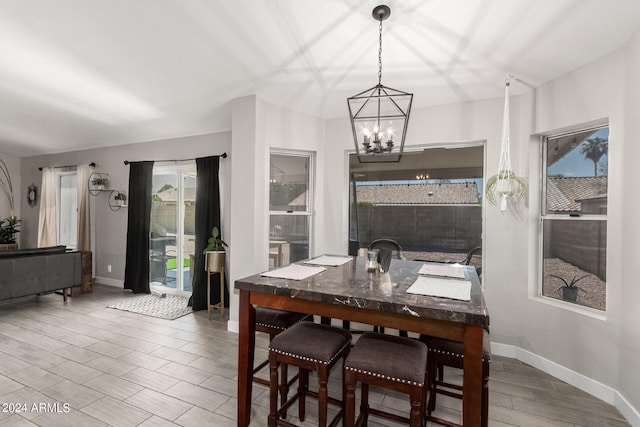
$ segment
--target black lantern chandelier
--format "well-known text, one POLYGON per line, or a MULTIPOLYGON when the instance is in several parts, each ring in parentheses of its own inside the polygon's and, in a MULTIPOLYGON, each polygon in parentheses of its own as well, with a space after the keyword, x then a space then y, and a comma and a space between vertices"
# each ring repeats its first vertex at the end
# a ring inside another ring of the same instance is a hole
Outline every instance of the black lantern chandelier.
POLYGON ((347 99, 356 152, 361 163, 374 162, 398 162, 402 155, 413 95, 409 93, 386 87, 381 83, 382 73, 382 22, 388 18, 391 12, 389 7, 385 5, 379 5, 373 9, 372 15, 379 23, 378 78, 378 84, 347 99))

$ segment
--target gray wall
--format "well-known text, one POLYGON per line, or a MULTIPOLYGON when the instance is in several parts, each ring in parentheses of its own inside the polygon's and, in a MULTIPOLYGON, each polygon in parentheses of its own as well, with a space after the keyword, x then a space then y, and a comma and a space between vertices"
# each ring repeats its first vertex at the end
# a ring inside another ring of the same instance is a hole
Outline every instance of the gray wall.
MULTIPOLYGON (((41 182, 41 173, 38 168, 44 166, 60 166, 96 162, 96 171, 109 173, 109 188, 128 189, 129 166, 125 166, 123 161, 162 160, 185 159, 221 154, 230 151, 231 136, 229 132, 218 133, 143 143, 117 146, 43 156, 34 156, 21 159, 21 169, 24 182, 35 182, 40 188, 41 182)), ((109 209, 107 197, 108 193, 102 193, 91 197, 93 216, 94 238, 95 250, 93 256, 93 263, 97 282, 101 282, 114 285, 121 285, 124 277, 127 221, 127 207, 115 212, 109 209), (107 265, 112 265, 112 272, 107 271, 107 265)), ((23 230, 22 241, 24 247, 36 247, 37 241, 38 207, 31 208, 26 204, 26 197, 22 207, 23 230)), ((229 214, 229 206, 224 204, 229 196, 230 169, 228 165, 229 159, 221 159, 221 182, 225 187, 221 188, 222 212, 222 229, 224 233, 229 214)), ((165 165, 169 163, 159 163, 165 165)))
MULTIPOLYGON (((640 365, 640 327, 638 327, 638 312, 640 312, 640 286, 638 286, 638 273, 637 262, 640 258, 640 229, 638 225, 638 212, 640 212, 640 197, 637 197, 638 177, 638 159, 640 159, 640 145, 637 140, 640 133, 640 72, 640 31, 625 48, 624 66, 622 70, 627 78, 624 89, 623 106, 624 115, 621 119, 624 125, 612 135, 615 142, 621 145, 613 163, 618 178, 615 191, 609 190, 609 201, 613 192, 616 197, 616 217, 609 216, 609 227, 616 231, 614 237, 609 232, 609 241, 615 242, 616 252, 609 255, 610 274, 612 269, 616 271, 616 280, 612 282, 611 291, 616 295, 610 295, 612 306, 610 314, 613 322, 619 326, 612 339, 620 349, 619 358, 610 363, 620 367, 614 386, 635 408, 635 419, 640 421, 640 370, 627 368, 640 365), (616 227, 611 226, 612 221, 617 221, 616 227)), ((611 339, 606 339, 602 342, 609 343, 611 339)), ((610 159, 610 170, 613 164, 610 159)))

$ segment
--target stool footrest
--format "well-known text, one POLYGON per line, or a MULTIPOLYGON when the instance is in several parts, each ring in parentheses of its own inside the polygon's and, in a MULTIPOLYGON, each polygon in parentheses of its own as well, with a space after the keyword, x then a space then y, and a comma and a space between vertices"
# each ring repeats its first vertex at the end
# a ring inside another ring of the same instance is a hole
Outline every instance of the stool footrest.
MULTIPOLYGON (((339 399, 334 398, 330 396, 327 397, 327 402, 331 404, 335 405, 339 407, 342 407, 342 401, 339 399)), ((317 399, 319 396, 318 392, 309 390, 305 391, 306 395, 317 399)))
MULTIPOLYGON (((292 424, 282 419, 281 418, 284 413, 285 415, 287 411, 300 397, 299 392, 296 392, 296 394, 288 399, 277 411, 276 425, 280 426, 291 427, 299 427, 294 424, 292 424)), ((328 427, 333 427, 337 426, 339 422, 344 416, 344 411, 342 407, 342 401, 331 397, 327 398, 328 403, 336 405, 340 408, 336 415, 328 425, 328 427)), ((318 398, 318 392, 306 390, 305 395, 309 397, 318 398)))
POLYGON ((462 397, 462 393, 463 387, 458 385, 448 383, 439 381, 436 381, 435 383, 437 387, 435 390, 437 393, 451 397, 461 399, 462 397), (442 389, 439 387, 444 387, 452 390, 442 389), (456 390, 458 391, 451 391, 456 390))
POLYGON ((282 418, 280 417, 287 412, 288 408, 292 406, 298 399, 300 395, 299 396, 299 392, 297 392, 292 396, 285 402, 284 402, 278 410, 277 415, 278 418, 282 418))
POLYGON ((449 427, 462 427, 461 425, 453 422, 436 417, 429 415, 428 415, 424 418, 428 421, 449 427))
POLYGON ((409 424, 410 421, 408 417, 405 417, 377 409, 369 407, 368 409, 368 413, 371 414, 394 421, 409 424))
POLYGON ((253 382, 267 386, 269 386, 270 383, 269 380, 253 376, 253 382))

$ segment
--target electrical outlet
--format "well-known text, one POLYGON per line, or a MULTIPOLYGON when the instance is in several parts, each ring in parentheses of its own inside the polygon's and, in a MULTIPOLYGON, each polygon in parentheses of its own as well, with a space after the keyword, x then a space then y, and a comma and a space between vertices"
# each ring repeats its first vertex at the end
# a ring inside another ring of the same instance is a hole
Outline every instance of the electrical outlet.
POLYGON ((112 271, 112 266, 109 264, 107 267, 108 272, 111 273, 112 271))

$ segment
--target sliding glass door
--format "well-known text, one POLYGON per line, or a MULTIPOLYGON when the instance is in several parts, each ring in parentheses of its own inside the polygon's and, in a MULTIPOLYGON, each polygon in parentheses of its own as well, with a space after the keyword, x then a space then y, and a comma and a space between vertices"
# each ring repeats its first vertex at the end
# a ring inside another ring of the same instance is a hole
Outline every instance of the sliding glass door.
POLYGON ((191 268, 193 264, 195 237, 195 208, 196 170, 193 161, 168 166, 156 165, 154 169, 152 188, 152 202, 150 236, 150 285, 159 286, 185 292, 192 292, 191 275, 191 268))

